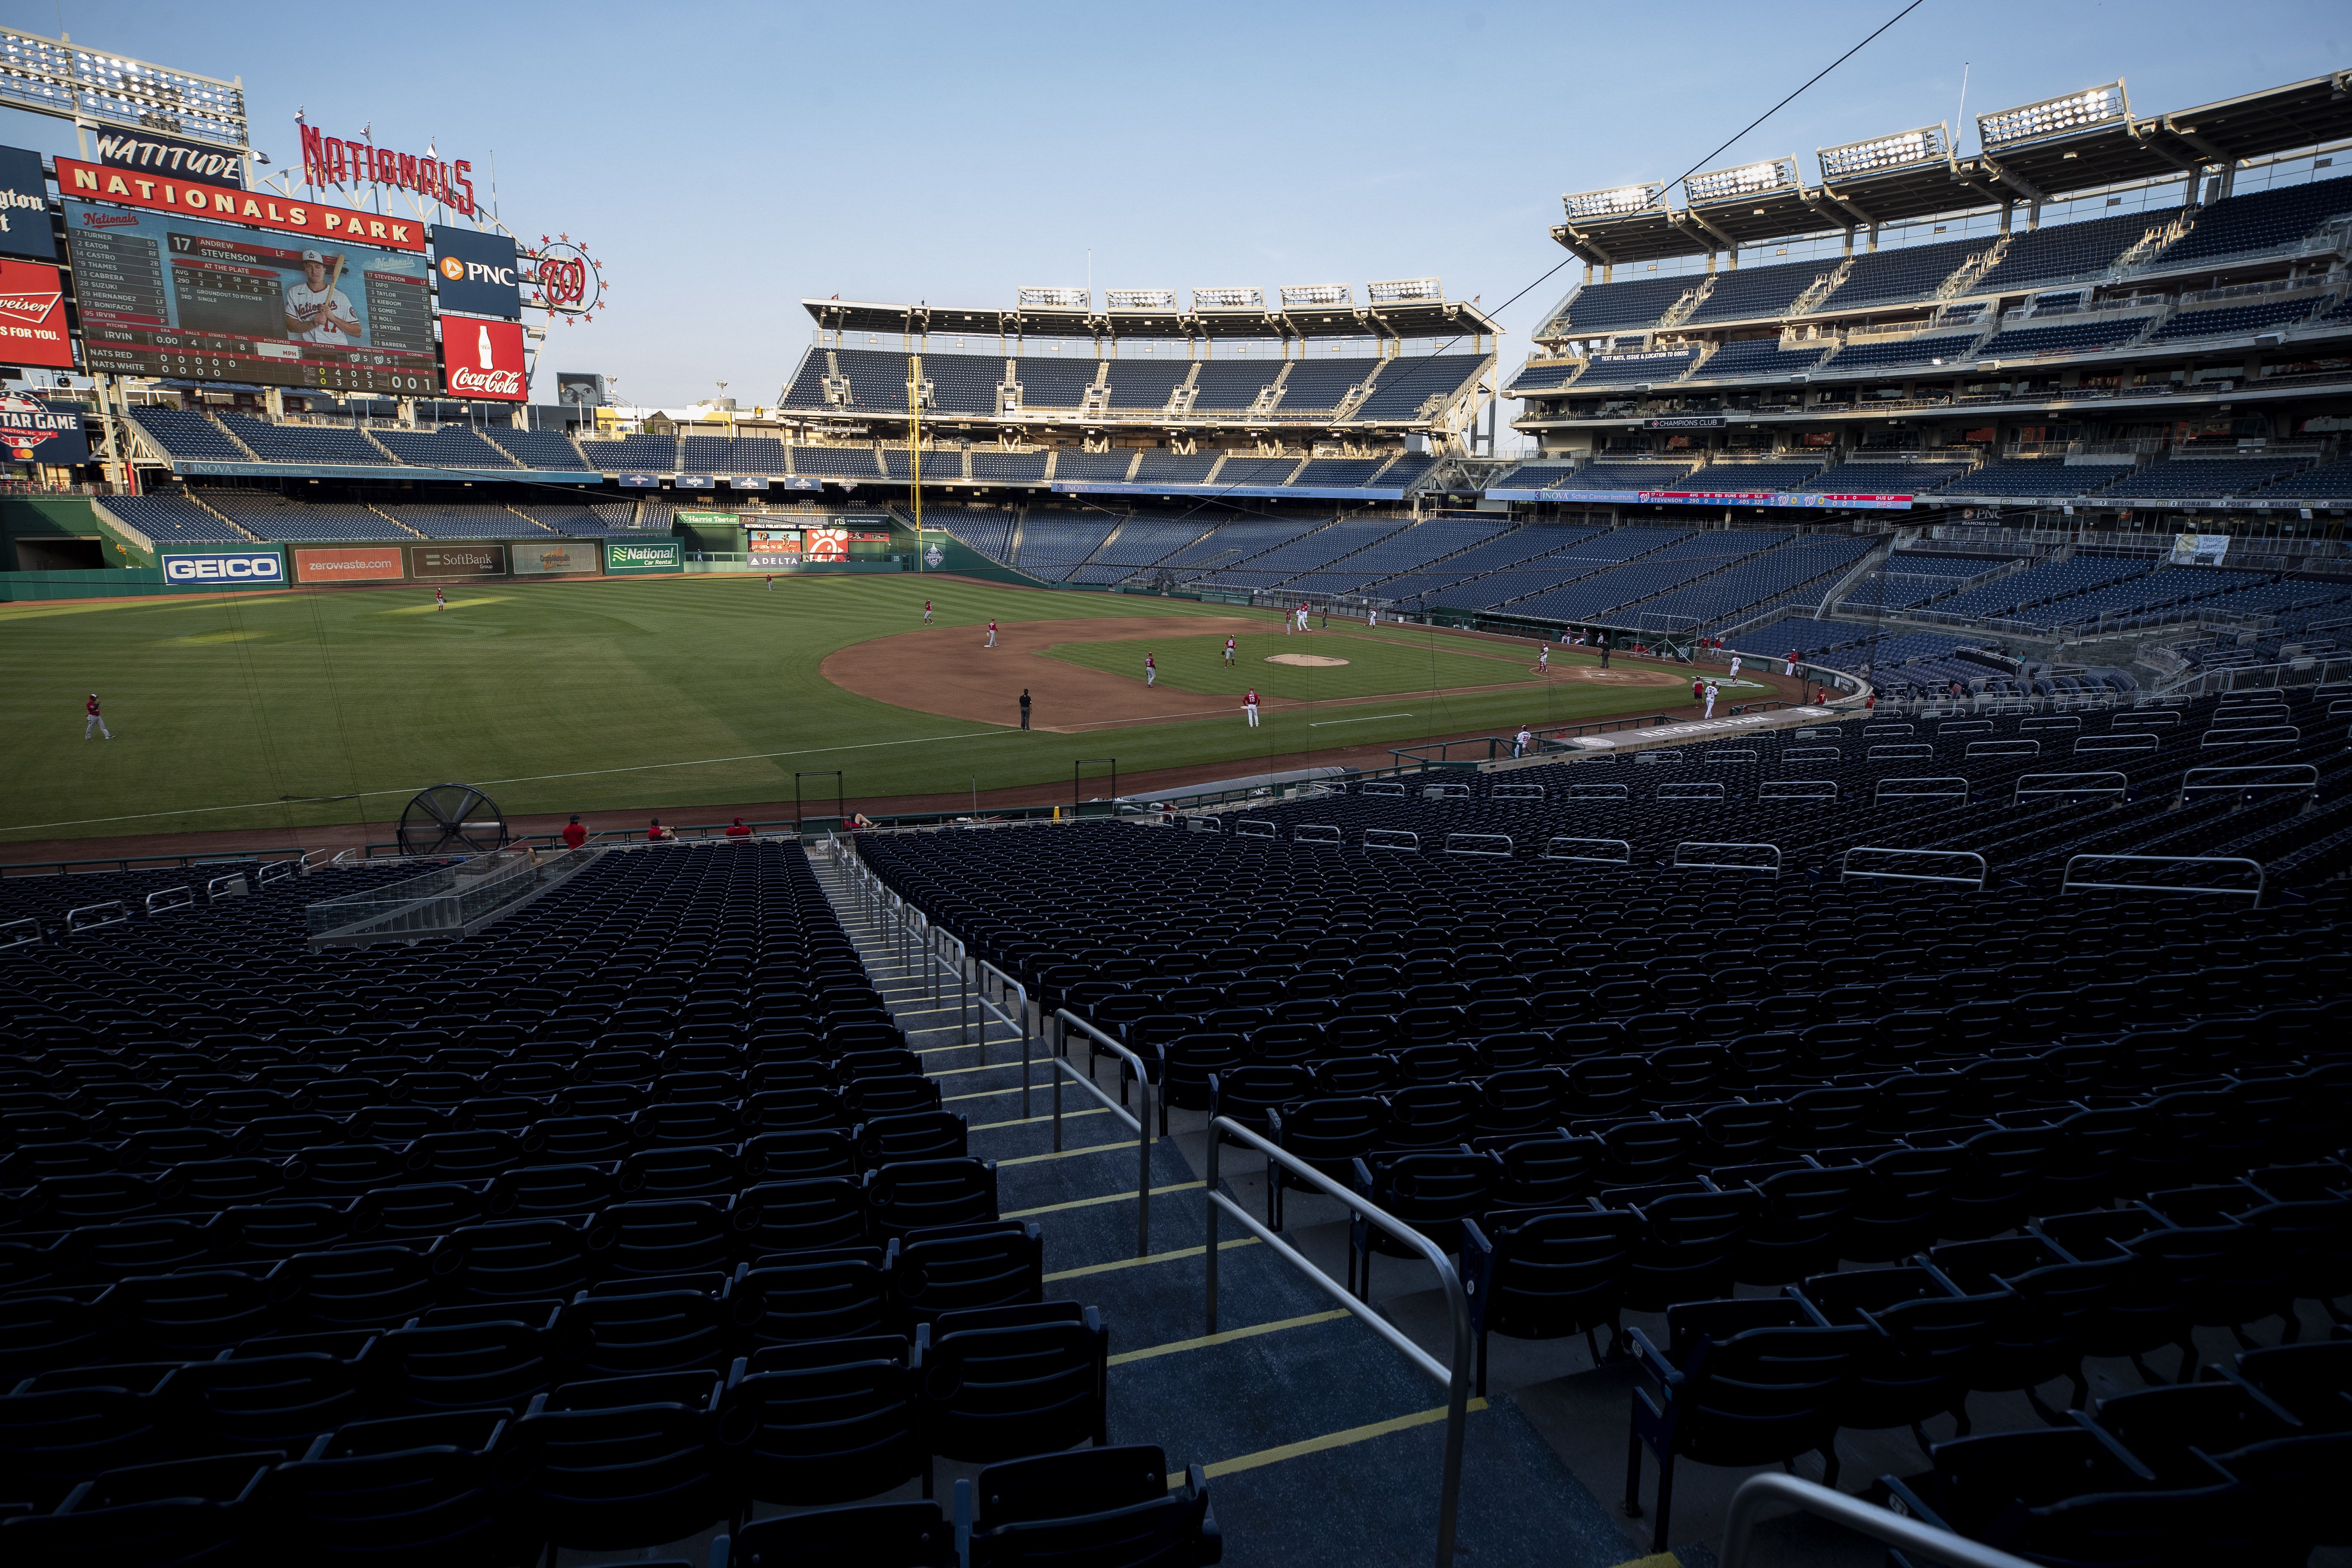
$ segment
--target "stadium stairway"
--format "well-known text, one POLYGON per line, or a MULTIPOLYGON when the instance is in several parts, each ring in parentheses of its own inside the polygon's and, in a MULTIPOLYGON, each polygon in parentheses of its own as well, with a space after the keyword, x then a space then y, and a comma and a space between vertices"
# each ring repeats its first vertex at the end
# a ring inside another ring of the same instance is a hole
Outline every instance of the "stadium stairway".
MULTIPOLYGON (((953 976, 933 977, 872 920, 839 862, 820 860, 820 877, 873 982, 942 1092, 943 1108, 969 1118, 971 1153, 997 1164, 1000 1218, 1034 1223, 1044 1233, 1046 1296, 1097 1305, 1110 1331, 1109 1442, 1159 1444, 1174 1466, 1202 1464, 1230 1567, 1338 1568, 1427 1560, 1435 1539, 1446 1392, 1423 1377, 1303 1276, 1228 1223, 1220 1240, 1220 1332, 1204 1334, 1205 1134, 1178 1132, 1153 1144, 1149 1256, 1137 1256, 1137 1141, 1115 1118, 1074 1087, 1063 1091, 1064 1149, 1053 1150, 1051 1071, 1045 1044, 1033 1040, 1031 1112, 1023 1116, 1018 1032, 975 1008, 969 1045, 953 976)), ((1464 1561, 1517 1568, 1608 1568, 1649 1560, 1612 1510, 1577 1479, 1514 1398, 1501 1394, 1471 1402, 1456 1546, 1464 1561)), ((1443 1300, 1420 1269, 1384 1260, 1374 1293, 1421 1344, 1444 1346, 1450 1335, 1443 1300)), ((1290 1192, 1284 1236, 1335 1280, 1345 1277, 1349 1227, 1337 1205, 1290 1192)), ((1241 1151, 1227 1151, 1222 1183, 1251 1213, 1265 1212, 1265 1183, 1241 1151)), ((1676 1552, 1681 1568, 1714 1568, 1703 1544, 1676 1552)), ((1622 1413, 1623 1395, 1612 1371, 1612 1412, 1622 1413)), ((1606 1430, 1613 1442, 1622 1414, 1612 1414, 1606 1430)))

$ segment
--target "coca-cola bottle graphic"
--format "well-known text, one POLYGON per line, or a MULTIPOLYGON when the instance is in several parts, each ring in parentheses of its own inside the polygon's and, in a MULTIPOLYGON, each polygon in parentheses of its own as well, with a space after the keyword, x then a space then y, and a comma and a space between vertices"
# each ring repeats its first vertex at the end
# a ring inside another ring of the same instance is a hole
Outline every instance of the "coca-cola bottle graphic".
POLYGON ((495 368, 491 341, 485 322, 478 328, 478 351, 480 370, 489 372, 495 368))

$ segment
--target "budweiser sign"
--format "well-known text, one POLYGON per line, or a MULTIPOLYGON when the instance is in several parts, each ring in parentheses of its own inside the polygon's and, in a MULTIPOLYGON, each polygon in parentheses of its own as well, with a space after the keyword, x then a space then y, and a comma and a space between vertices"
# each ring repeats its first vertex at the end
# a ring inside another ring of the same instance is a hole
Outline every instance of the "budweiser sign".
POLYGON ((528 396, 528 370, 523 330, 520 322, 443 318, 444 390, 457 397, 522 403, 528 396))
POLYGON ((42 293, 0 293, 0 318, 20 321, 37 323, 46 321, 55 310, 61 297, 59 292, 42 293))
POLYGON ((53 266, 0 258, 0 363, 62 369, 74 368, 75 358, 63 311, 61 273, 53 266))

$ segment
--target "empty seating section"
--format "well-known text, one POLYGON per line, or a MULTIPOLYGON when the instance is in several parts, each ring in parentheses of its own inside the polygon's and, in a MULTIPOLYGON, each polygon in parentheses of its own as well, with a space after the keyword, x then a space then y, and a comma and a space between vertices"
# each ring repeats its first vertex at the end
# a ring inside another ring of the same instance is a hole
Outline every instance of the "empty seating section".
POLYGON ((1379 488, 1409 490, 1438 465, 1440 459, 1434 455, 1425 452, 1408 452, 1395 458, 1374 477, 1379 488))
POLYGON ((2090 591, 2147 572, 2149 563, 2143 561, 2079 556, 2067 561, 2038 564, 1962 593, 1936 605, 1937 612, 1997 618, 2009 616, 2018 610, 2090 591))
POLYGON ((1712 627, 1751 617, 1783 601, 1808 596, 1817 601, 1829 585, 1873 549, 1874 541, 1864 538, 1830 538, 1788 541, 1706 579, 1640 604, 1642 615, 1673 618, 1667 626, 1689 619, 1712 627))
POLYGON ((1692 382, 1748 377, 1782 377, 1808 371, 1822 359, 1832 344, 1825 342, 1783 351, 1778 338, 1727 343, 1717 350, 1689 378, 1692 382))
POLYGON ((1214 476, 1214 487, 1221 489, 1265 489, 1286 484, 1294 471, 1301 466, 1300 459, 1292 457, 1265 458, 1229 454, 1214 476))
POLYGON ((2073 465, 2060 458, 2007 458, 1990 460, 1949 482, 1943 494, 2003 497, 2079 496, 2093 494, 2130 470, 2128 459, 2073 465))
POLYGON ((1024 452, 1009 452, 975 447, 969 453, 971 480, 981 483, 1041 484, 1045 481, 1048 454, 1043 451, 1024 452))
POLYGON ((1119 358, 1108 361, 1109 406, 1115 412, 1149 414, 1165 410, 1177 387, 1184 382, 1192 366, 1185 360, 1161 357, 1119 358))
POLYGON ((2166 321, 2147 337, 2148 343, 2201 337, 2237 336, 2292 326, 2311 314, 2320 297, 2307 294, 2296 299, 2273 300, 2248 305, 2185 311, 2166 321))
MULTIPOLYGON (((1518 599, 1560 584, 1587 577, 1686 538, 1686 531, 1670 528, 1630 527, 1611 531, 1569 531, 1549 553, 1435 593, 1429 602, 1448 607, 1483 608, 1518 599)), ((1542 537, 1538 531, 1528 530, 1530 540, 1542 537)))
POLYGON ((2120 613, 2147 612, 2210 596, 2245 586, 2244 574, 2219 569, 2164 565, 2142 574, 2015 613, 2018 619, 2030 623, 2055 626, 2079 623, 2120 613))
POLYGON ((804 353, 792 382, 782 395, 782 403, 784 407, 794 409, 822 409, 828 406, 824 395, 824 380, 827 374, 827 353, 824 349, 812 347, 804 353))
POLYGON ((1685 321, 1685 324, 1748 320, 1779 316, 1834 268, 1835 264, 1807 261, 1736 268, 1717 273, 1714 288, 1685 321))
POLYGON ((1022 388, 1021 400, 1023 408, 1076 409, 1084 402, 1087 389, 1094 384, 1100 363, 1090 357, 1023 356, 1016 362, 1014 374, 1022 388))
POLYGON ((1948 484, 1964 488, 1969 466, 1958 461, 1879 461, 1862 455, 1836 466, 1820 476, 1820 488, 1826 493, 1854 495, 1927 494, 1948 484))
POLYGON ((1087 560, 1102 543, 1120 519, 1102 512, 1067 512, 1032 508, 1022 527, 1017 566, 1025 574, 1049 581, 1064 581, 1075 567, 1087 560))
POLYGON ((2352 458, 2340 458, 2335 461, 2303 469, 2265 485, 2262 494, 2266 498, 2316 500, 2352 497, 2352 458))
POLYGON ((1401 524, 1395 520, 1331 521, 1237 563, 1251 572, 1276 574, 1276 581, 1287 574, 1320 571, 1339 560, 1396 531, 1401 524))
POLYGON ((2166 216, 2152 212, 2120 215, 2013 232, 2001 259, 1971 288, 1971 294, 2013 293, 2042 285, 2096 281, 2119 256, 2168 219, 2166 216))
POLYGON ((1882 570, 1883 583, 1864 583, 1851 592, 1857 602, 1888 609, 1907 608, 1925 605, 1957 591, 1967 580, 1987 574, 2008 563, 2006 559, 1897 552, 1888 557, 1882 570))
MULTIPOLYGON (((2179 802, 2178 785, 2231 716, 2203 699, 2085 716, 2090 735, 2158 733, 2158 747, 2101 755, 2134 789, 2121 805, 2011 793, 2051 763, 2055 732, 2016 715, 1916 724, 1900 757, 1871 758, 1867 722, 1741 736, 1738 754, 1654 769, 1622 759, 1447 774, 1463 798, 1350 784, 1248 810, 1272 837, 1092 824, 1067 830, 860 837, 859 855, 883 882, 973 951, 1122 1041, 1158 1076, 1184 1132, 1229 1116, 1407 1220, 1462 1262, 1480 1394, 1492 1338, 1514 1342, 1499 1378, 1631 1392, 1627 1515, 1651 1510, 1654 1551, 1678 1543, 1670 1479, 1677 1462, 1755 1469, 1818 1451, 1832 1486, 1858 1447, 1902 1458, 1844 1483, 2033 1562, 2081 1565, 2305 1561, 2346 1532, 2325 1477, 2342 1468, 2352 1374, 2341 1330, 2352 1227, 2352 1058, 2340 960, 2351 918, 2352 799, 2179 802), (2264 864, 2287 901, 2059 889, 2073 856, 2238 854, 2264 864), (1991 888, 1838 879, 1847 851, 1869 846, 1981 854, 1991 888), (1780 875, 1672 864, 1700 837, 1778 849, 1780 875), (1969 802, 1874 801, 1877 785, 1930 771, 1968 780, 1969 802), (1623 865, 1539 859, 1552 837, 1625 844, 1623 865), (1727 790, 1696 810, 1659 788, 1699 769, 1727 790), (1507 856, 1447 856, 1453 833, 1503 836, 1507 856), (1781 780, 1828 785, 1836 798, 1771 799, 1781 780)), ((1267 1227, 1335 1226, 1347 1209, 1267 1167, 1267 1227)), ((1375 1303, 1428 1289, 1428 1274, 1383 1264, 1362 1229, 1350 1247, 1351 1286, 1375 1303)), ((2281 752, 2352 779, 2335 734, 2281 752)), ((1583 1412, 1599 1474, 1615 1471, 1614 1427, 1583 1412)), ((1813 1537, 1786 1560, 1832 1561, 1813 1537)))
POLYGON ((541 531, 538 522, 498 505, 443 505, 408 504, 385 509, 404 527, 427 538, 463 540, 501 540, 541 531))
POLYGON ((1167 484, 1171 486, 1202 484, 1206 482, 1221 454, 1214 452, 1182 454, 1158 448, 1145 448, 1137 460, 1133 474, 1133 482, 1167 484))
POLYGON ((1122 521, 1116 535, 1095 552, 1098 563, 1138 568, 1155 564, 1209 532, 1210 520, 1198 517, 1156 518, 1140 514, 1122 521))
POLYGON ((635 532, 633 502, 601 509, 577 505, 520 504, 513 509, 557 533, 572 536, 596 537, 612 532, 635 532))
POLYGON ((836 364, 848 387, 848 409, 905 411, 909 407, 911 366, 906 354, 866 349, 835 351, 836 364))
POLYGON ((1056 480, 1108 483, 1124 481, 1137 456, 1132 449, 1116 449, 1105 452, 1090 452, 1064 448, 1055 458, 1054 476, 1056 480))
POLYGON ((1289 482, 1294 487, 1328 488, 1366 486, 1373 483, 1376 476, 1388 463, 1385 458, 1318 458, 1309 460, 1297 470, 1289 482))
POLYGON ((510 457, 520 467, 532 470, 577 472, 592 468, 567 435, 557 431, 504 429, 484 432, 484 437, 510 457))
MULTIPOLYGON (((949 506, 933 504, 925 506, 923 519, 926 529, 942 530, 967 545, 995 561, 1009 562, 1012 555, 1013 532, 1017 515, 1011 508, 949 506)), ((902 513, 902 520, 911 523, 910 514, 902 513)))
POLYGON ((1454 396, 1487 363, 1485 354, 1440 353, 1391 359, 1381 366, 1372 392, 1353 410, 1352 420, 1408 420, 1421 417, 1425 409, 1454 396))
POLYGON ((1391 574, 1431 566, 1441 559, 1493 539, 1507 527, 1504 522, 1474 517, 1439 515, 1389 533, 1331 563, 1330 571, 1353 577, 1356 585, 1366 585, 1391 574))
MULTIPOLYGON (((1527 487, 1552 489, 1614 491, 1680 489, 1696 468, 1689 461, 1657 462, 1601 458, 1579 469, 1550 469, 1527 487)), ((1524 468, 1511 476, 1510 484, 1527 483, 1520 476, 1531 476, 1531 468, 1524 468)))
POLYGON ((1937 241, 1923 245, 1894 247, 1855 254, 1848 276, 1828 297, 1824 308, 1834 310, 1852 309, 1874 304, 1931 300, 1943 280, 1956 272, 1971 255, 1981 251, 1991 243, 1991 238, 1937 241))
POLYGON ((1368 358, 1324 358, 1296 361, 1285 381, 1278 410, 1286 414, 1336 411, 1350 393, 1378 370, 1383 379, 1417 362, 1408 361, 1386 362, 1368 358))
POLYGON ((722 475, 734 471, 730 463, 732 443, 730 437, 687 436, 679 439, 677 458, 682 472, 701 475, 722 475))
POLYGON ((1487 574, 1507 570, 1569 547, 1601 531, 1595 529, 1539 523, 1507 529, 1448 559, 1434 561, 1424 570, 1395 574, 1372 585, 1378 596, 1402 603, 1419 603, 1456 585, 1473 581, 1487 574))
POLYGON ((2118 348, 2140 333, 2153 318, 2147 315, 2092 316, 2057 325, 2009 328, 1996 333, 1976 350, 1978 359, 2002 360, 2043 355, 2085 353, 2118 348))
POLYGON ((2352 212, 2352 178, 2341 177, 2229 197, 2199 212, 2189 233, 2161 253, 2158 263, 2164 266, 2261 252, 2294 245, 2335 217, 2352 212))
POLYGON ((2245 458, 2209 458, 2174 457, 2138 468, 2100 492, 2106 498, 2178 498, 2248 496, 2305 466, 2300 459, 2245 458))
POLYGON ((364 506, 340 504, 310 504, 290 502, 269 491, 208 490, 206 502, 258 539, 274 542, 378 542, 412 540, 417 536, 364 506))
POLYGON ((1771 492, 1812 489, 1823 470, 1820 461, 1733 461, 1712 463, 1696 470, 1677 487, 1687 491, 1736 493, 1771 492))
POLYGON ((248 542, 250 537, 191 500, 169 496, 109 496, 97 502, 102 510, 160 546, 178 542, 248 542))
POLYGON ((1566 360, 1542 363, 1526 363, 1512 378, 1506 394, 1515 397, 1560 390, 1575 379, 1584 367, 1582 360, 1566 360))
POLYGON ((1599 385, 1657 384, 1675 381, 1697 361, 1696 350, 1666 350, 1622 355, 1597 355, 1590 359, 1575 384, 1578 390, 1599 385))
POLYGON ((378 426, 370 430, 373 439, 404 463, 424 467, 509 470, 518 466, 508 455, 488 442, 480 432, 468 426, 452 425, 427 431, 378 426))
POLYGON ((1546 336, 1577 335, 1652 325, 1702 279, 1698 277, 1684 275, 1583 284, 1568 300, 1564 310, 1546 332, 1546 336))
POLYGON ((1613 569, 1580 576, 1562 587, 1510 603, 1517 613, 1574 621, 1622 611, 1689 582, 1717 574, 1731 562, 1783 542, 1784 535, 1724 531, 1695 535, 1613 569))
POLYGON ((214 420, 202 412, 152 405, 132 405, 127 412, 131 421, 170 457, 182 459, 251 462, 254 457, 239 447, 214 420))
POLYGON ((978 356, 957 353, 926 353, 921 358, 922 373, 931 384, 931 408, 936 412, 983 414, 997 411, 1005 360, 996 356, 978 356))
POLYGON ((631 435, 616 439, 581 439, 579 447, 593 468, 605 473, 650 472, 659 474, 671 474, 683 471, 679 467, 677 438, 665 436, 631 435))
MULTIPOLYGON (((614 849, 480 936, 425 950, 307 951, 303 904, 416 876, 414 860, 268 881, 227 902, 76 935, 11 878, 0 909, 40 921, 53 940, 0 954, 0 1172, 7 1194, 0 1307, 0 1558, 30 1562, 529 1563, 570 1550, 730 1562, 695 1538, 737 1530, 737 1563, 796 1560, 828 1539, 852 1562, 939 1563, 961 1554, 899 1555, 908 1514, 948 1540, 932 1479, 937 1459, 985 1465, 973 1542, 1003 1563, 1055 1542, 1075 1486, 1187 1563, 1216 1559, 1199 1473, 1171 1490, 1157 1449, 1108 1447, 1108 1331, 1097 1309, 1045 1298, 1046 1247, 1039 1226, 998 1220, 998 1163, 967 1153, 968 1118, 946 1110, 797 842, 614 849), (754 1508, 849 1503, 919 1487, 926 1501, 754 1521, 754 1508)), ((179 873, 46 879, 127 899, 179 873)))
POLYGON ((1156 563, 1164 569, 1201 571, 1235 567, 1321 524, 1318 521, 1251 520, 1224 523, 1156 563))
POLYGON ((1241 412, 1251 408, 1265 387, 1271 384, 1283 369, 1283 363, 1270 360, 1207 360, 1198 365, 1192 410, 1196 415, 1241 412))
POLYGON ((850 479, 880 479, 883 472, 875 447, 868 446, 826 447, 796 444, 792 449, 791 458, 795 474, 850 479))
POLYGON ((1856 369, 1918 365, 1936 368, 1937 362, 1956 362, 1968 353, 1979 334, 1974 331, 1962 333, 1947 333, 1880 341, 1848 342, 1823 367, 1832 374, 1856 369))
MULTIPOLYGON (((924 447, 919 452, 921 475, 926 483, 961 482, 965 473, 964 451, 961 447, 924 447)), ((886 478, 901 482, 910 482, 914 476, 916 456, 902 443, 889 443, 879 447, 886 478)))
POLYGON ((239 413, 223 414, 222 424, 240 441, 264 461, 340 466, 388 466, 396 461, 358 429, 326 426, 301 426, 276 424, 239 413))

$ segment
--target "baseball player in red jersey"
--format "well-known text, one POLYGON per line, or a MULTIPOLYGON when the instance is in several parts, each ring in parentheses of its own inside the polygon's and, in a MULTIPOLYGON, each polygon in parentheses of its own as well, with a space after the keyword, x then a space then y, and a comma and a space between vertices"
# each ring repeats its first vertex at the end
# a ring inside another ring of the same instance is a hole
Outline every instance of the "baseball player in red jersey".
POLYGON ((436 595, 436 612, 446 611, 446 596, 443 589, 437 586, 435 591, 436 595))
POLYGON ((987 625, 987 637, 985 646, 992 648, 997 645, 997 622, 992 618, 987 625))
POLYGON ((1549 675, 1549 643, 1540 644, 1538 669, 1539 674, 1549 675))
POLYGON ((110 740, 111 736, 101 715, 100 699, 94 692, 88 695, 86 701, 85 740, 90 738, 93 727, 102 739, 110 740))
POLYGON ((1302 600, 1297 606, 1296 613, 1297 627, 1301 634, 1307 630, 1309 611, 1307 604, 1302 600))
POLYGON ((773 573, 768 573, 765 579, 766 591, 772 593, 774 577, 773 573))
POLYGON ((924 605, 922 620, 924 625, 929 626, 933 624, 933 608, 932 602, 927 599, 924 605))
POLYGON ((1223 652, 1223 660, 1226 666, 1231 667, 1236 664, 1235 638, 1229 636, 1225 643, 1223 652))
POLYGON ((1248 726, 1254 728, 1259 726, 1259 699, 1254 688, 1247 690, 1244 706, 1248 726))
POLYGON ((1156 684, 1156 662, 1153 654, 1147 653, 1145 660, 1146 680, 1148 689, 1156 684))

